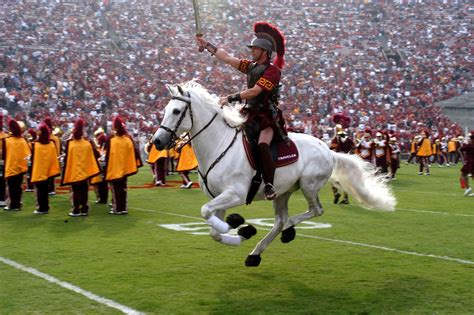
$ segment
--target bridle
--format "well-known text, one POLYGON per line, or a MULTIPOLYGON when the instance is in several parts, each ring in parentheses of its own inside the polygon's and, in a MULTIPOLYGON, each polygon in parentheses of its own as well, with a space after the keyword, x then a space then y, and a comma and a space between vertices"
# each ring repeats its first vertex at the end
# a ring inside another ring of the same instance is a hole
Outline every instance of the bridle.
MULTIPOLYGON (((186 106, 180 117, 173 130, 168 127, 162 125, 159 127, 171 134, 171 136, 166 149, 171 149, 174 145, 176 141, 179 137, 176 133, 183 120, 186 115, 187 110, 189 109, 190 116, 191 122, 191 130, 194 124, 193 119, 193 113, 191 105, 191 98, 189 92, 186 91, 186 95, 180 96, 172 96, 172 100, 178 100, 186 103, 186 106)), ((193 136, 188 139, 183 145, 185 145, 189 143, 199 135, 206 129, 210 126, 217 116, 219 114, 216 112, 208 123, 200 130, 193 136)))
MULTIPOLYGON (((186 103, 186 106, 180 117, 173 130, 166 126, 161 125, 160 128, 171 134, 171 136, 166 149, 171 149, 174 145, 176 140, 178 139, 178 135, 176 133, 184 118, 188 109, 190 114, 191 124, 191 130, 193 127, 193 114, 191 104, 191 97, 188 91, 186 91, 186 95, 172 96, 172 100, 178 100, 186 103)), ((210 190, 207 184, 207 178, 209 173, 220 161, 226 154, 236 141, 238 133, 242 130, 241 129, 232 127, 226 122, 228 126, 236 130, 235 134, 232 140, 228 146, 216 159, 210 166, 207 171, 203 174, 198 167, 198 172, 202 179, 205 186, 207 190, 214 199, 215 196, 210 190)), ((193 136, 188 139, 183 145, 183 146, 189 143, 199 135, 206 129, 210 126, 217 116, 219 114, 216 112, 207 124, 193 136)))

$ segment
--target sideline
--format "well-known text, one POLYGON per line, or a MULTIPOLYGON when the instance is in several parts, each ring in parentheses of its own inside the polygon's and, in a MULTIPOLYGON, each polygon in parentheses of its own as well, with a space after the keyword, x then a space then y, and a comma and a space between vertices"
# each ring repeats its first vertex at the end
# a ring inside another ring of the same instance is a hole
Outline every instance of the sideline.
POLYGON ((105 305, 109 307, 114 308, 120 311, 125 314, 135 315, 144 314, 144 313, 138 311, 118 303, 114 301, 97 295, 72 284, 60 280, 54 277, 39 271, 33 268, 27 267, 9 259, 0 256, 0 262, 1 262, 14 268, 31 274, 38 277, 72 291, 82 295, 89 299, 105 305))
MULTIPOLYGON (((376 249, 414 256, 432 258, 440 260, 450 261, 470 265, 474 265, 474 261, 463 259, 455 258, 447 256, 442 256, 430 254, 427 254, 410 251, 396 249, 383 246, 367 244, 363 243, 350 241, 317 236, 310 235, 297 233, 296 235, 303 237, 345 244, 358 246, 376 249)), ((159 214, 164 214, 173 216, 184 217, 193 219, 197 219, 202 221, 202 218, 193 216, 182 215, 169 212, 156 211, 154 210, 135 207, 129 207, 130 209, 134 209, 139 211, 152 212, 159 214)), ((269 231, 271 229, 260 227, 258 228, 260 229, 269 231)))

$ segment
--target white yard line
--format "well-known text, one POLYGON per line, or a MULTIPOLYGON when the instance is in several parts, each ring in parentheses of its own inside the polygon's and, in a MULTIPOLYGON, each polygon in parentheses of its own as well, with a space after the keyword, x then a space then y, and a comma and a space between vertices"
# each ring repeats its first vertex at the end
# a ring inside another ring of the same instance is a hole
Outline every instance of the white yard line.
POLYGON ((118 303, 114 301, 97 295, 72 284, 60 280, 54 277, 39 271, 31 267, 27 267, 9 259, 0 256, 0 262, 1 262, 14 268, 31 274, 38 277, 67 289, 82 295, 89 299, 105 305, 109 307, 114 308, 120 311, 125 314, 135 314, 133 315, 144 314, 143 313, 118 303))
MULTIPOLYGON (((393 252, 403 254, 411 255, 421 257, 433 258, 435 259, 442 260, 451 261, 463 264, 474 265, 474 261, 463 259, 455 258, 447 256, 442 256, 430 254, 419 253, 415 252, 396 249, 383 246, 374 245, 350 241, 317 236, 303 234, 297 233, 298 236, 315 239, 339 243, 352 245, 370 248, 393 252)), ((179 214, 168 212, 155 211, 150 209, 146 209, 133 207, 128 207, 131 209, 140 210, 138 211, 154 212, 158 214, 164 214, 174 216, 183 217, 202 220, 202 218, 194 216, 187 216, 179 214)), ((259 229, 266 230, 271 230, 260 226, 259 229)))

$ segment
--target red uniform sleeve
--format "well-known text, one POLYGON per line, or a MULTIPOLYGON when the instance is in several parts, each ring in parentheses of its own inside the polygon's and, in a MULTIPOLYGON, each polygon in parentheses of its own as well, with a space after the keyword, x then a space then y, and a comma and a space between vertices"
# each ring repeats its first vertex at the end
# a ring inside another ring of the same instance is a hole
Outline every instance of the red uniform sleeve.
POLYGON ((275 88, 279 83, 280 79, 280 71, 276 66, 272 65, 270 65, 265 71, 262 77, 257 81, 256 85, 260 86, 264 91, 269 92, 275 88))
POLYGON ((243 60, 240 60, 239 68, 238 70, 245 74, 249 73, 248 72, 249 65, 251 64, 251 61, 245 59, 241 59, 243 60))

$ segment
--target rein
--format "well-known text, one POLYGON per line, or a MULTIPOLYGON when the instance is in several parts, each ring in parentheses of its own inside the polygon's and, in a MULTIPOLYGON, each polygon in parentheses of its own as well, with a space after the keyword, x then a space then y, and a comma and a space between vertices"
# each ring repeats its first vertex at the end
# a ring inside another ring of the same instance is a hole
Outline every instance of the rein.
MULTIPOLYGON (((193 119, 193 114, 191 104, 191 98, 189 92, 186 92, 186 96, 172 96, 172 100, 178 100, 186 103, 186 107, 179 119, 174 129, 172 130, 168 127, 161 125, 160 127, 171 134, 171 138, 169 142, 168 148, 172 148, 171 147, 179 137, 178 137, 176 133, 185 116, 188 109, 189 108, 190 117, 191 121, 191 130, 194 124, 193 119)), ((215 198, 215 196, 210 190, 207 183, 208 182, 207 178, 210 172, 220 161, 226 154, 234 144, 241 129, 231 126, 224 120, 227 126, 236 130, 233 138, 231 142, 227 147, 216 159, 210 166, 208 170, 203 174, 199 169, 199 165, 197 170, 202 179, 206 189, 213 198, 215 198)), ((181 145, 183 146, 189 143, 198 136, 206 129, 210 126, 217 116, 219 114, 216 112, 207 124, 193 136, 181 145)))

